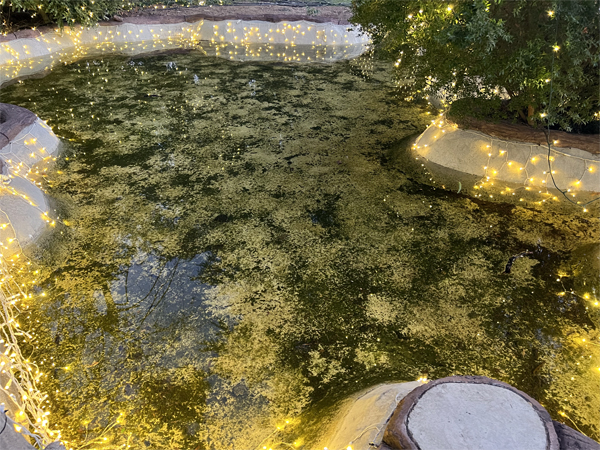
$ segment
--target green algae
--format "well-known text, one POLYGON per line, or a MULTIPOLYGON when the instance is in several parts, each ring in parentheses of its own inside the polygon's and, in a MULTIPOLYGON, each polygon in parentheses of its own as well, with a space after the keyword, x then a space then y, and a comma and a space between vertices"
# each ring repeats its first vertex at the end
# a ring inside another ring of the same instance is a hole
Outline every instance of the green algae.
POLYGON ((360 60, 330 64, 235 63, 192 52, 133 58, 115 57, 78 62, 57 69, 44 79, 27 81, 3 90, 3 101, 29 108, 45 120, 69 144, 44 182, 59 217, 58 226, 30 250, 33 269, 23 278, 37 298, 21 320, 39 337, 26 344, 46 374, 55 425, 75 447, 87 442, 98 448, 255 448, 266 444, 280 449, 295 441, 308 450, 318 438, 318 415, 349 394, 376 383, 463 374, 485 375, 505 381, 537 398, 555 418, 598 438, 600 391, 598 314, 598 218, 574 211, 484 201, 448 191, 431 181, 404 149, 407 140, 430 123, 426 110, 399 100, 386 67, 360 60), (510 275, 502 273, 509 258, 525 250, 535 251, 532 259, 517 258, 510 275))

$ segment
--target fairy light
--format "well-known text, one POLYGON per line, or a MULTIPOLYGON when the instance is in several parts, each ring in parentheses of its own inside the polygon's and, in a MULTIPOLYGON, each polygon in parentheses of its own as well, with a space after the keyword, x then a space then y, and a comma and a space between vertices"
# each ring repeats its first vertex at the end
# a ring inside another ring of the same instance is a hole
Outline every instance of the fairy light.
MULTIPOLYGON (((54 441, 54 434, 61 436, 59 432, 51 430, 47 427, 50 411, 45 408, 43 404, 47 396, 38 387, 42 374, 34 364, 22 356, 16 335, 22 335, 31 338, 32 334, 22 329, 16 320, 16 316, 19 312, 18 301, 29 297, 25 293, 10 274, 5 258, 0 258, 0 272, 3 282, 0 283, 0 319, 5 325, 2 329, 1 335, 3 344, 6 348, 5 355, 10 355, 10 371, 5 371, 5 376, 9 376, 8 383, 0 388, 5 394, 10 396, 17 405, 15 431, 26 433, 32 432, 40 437, 46 445, 54 441), (11 395, 10 389, 16 389, 17 395, 11 395)), ((3 359, 0 365, 5 366, 7 361, 3 359)))
MULTIPOLYGON (((232 29, 229 22, 229 35, 221 33, 218 25, 214 26, 215 40, 224 43, 230 40, 243 46, 245 55, 260 57, 266 52, 249 47, 252 43, 264 40, 273 42, 275 36, 281 36, 289 46, 279 57, 286 61, 295 61, 321 59, 330 59, 352 53, 351 46, 339 47, 341 37, 348 38, 346 34, 339 32, 345 28, 328 25, 315 25, 304 28, 300 25, 289 24, 277 25, 276 34, 271 27, 269 34, 260 32, 258 27, 252 27, 241 34, 232 29), (313 40, 312 55, 301 52, 294 48, 296 42, 301 36, 313 40), (329 43, 339 46, 328 47, 329 43)), ((151 30, 153 42, 145 44, 143 40, 147 34, 141 26, 137 30, 109 31, 105 33, 101 30, 66 28, 65 33, 76 46, 72 53, 75 58, 88 56, 90 49, 105 51, 120 51, 135 50, 131 41, 135 38, 143 41, 136 47, 148 50, 165 45, 157 31, 151 30), (122 44, 115 44, 117 37, 127 42, 122 44), (94 44, 84 44, 86 39, 94 44)), ((29 374, 40 373, 28 366, 23 369, 20 384, 25 389, 19 397, 23 405, 20 411, 28 411, 26 415, 30 418, 30 426, 39 434, 43 434, 46 444, 52 441, 49 436, 56 435, 53 431, 44 432, 49 412, 36 410, 37 390, 28 381, 29 374)), ((1 44, 2 49, 14 58, 2 67, 7 69, 7 78, 16 78, 34 69, 35 60, 27 60, 30 51, 19 52, 11 48, 11 42, 1 44)), ((41 35, 37 40, 46 43, 53 64, 64 63, 73 58, 66 58, 60 49, 70 45, 69 40, 63 39, 56 35, 41 35)), ((161 34, 169 34, 166 45, 188 45, 182 32, 176 38, 170 30, 161 34)), ((32 174, 31 166, 20 163, 11 168, 18 174, 32 174)), ((29 202, 32 206, 36 207, 26 195, 21 194, 10 186, 1 186, 4 190, 29 202)), ((52 226, 58 222, 49 218, 47 211, 39 210, 40 217, 52 226)), ((189 45, 195 45, 200 41, 200 34, 189 32, 189 45)), ((12 367, 16 370, 20 363, 18 349, 12 367)), ((32 148, 37 146, 35 140, 28 140, 23 144, 32 148)), ((216 54, 226 53, 219 44, 215 43, 216 54)), ((16 320, 7 320, 16 331, 18 327, 16 320)), ((28 153, 31 158, 36 158, 37 150, 28 153)), ((10 377, 8 387, 14 386, 16 382, 10 377)), ((10 305, 2 302, 6 313, 10 305)), ((274 53, 270 47, 266 49, 272 57, 274 53)), ((232 58, 239 53, 232 48, 232 58)), ((4 223, 0 228, 5 230, 9 225, 4 223)), ((362 46, 365 41, 358 40, 357 44, 362 46)), ((40 147, 39 152, 43 153, 45 149, 40 147)), ((20 258, 18 253, 12 260, 20 258)), ((10 236, 10 244, 15 239, 10 236)), ((71 370, 67 365, 63 370, 71 370)), ((347 38, 345 44, 349 44, 347 38)))
MULTIPOLYGON (((535 144, 529 144, 529 153, 523 165, 509 159, 510 152, 504 149, 493 148, 495 140, 501 145, 505 145, 505 140, 489 137, 492 144, 483 144, 482 149, 486 152, 487 161, 484 165, 480 166, 483 170, 482 179, 473 187, 476 189, 494 186, 494 180, 512 181, 513 176, 505 172, 509 170, 517 170, 523 174, 521 179, 524 184, 523 189, 532 193, 531 187, 542 187, 537 193, 544 196, 551 196, 534 202, 538 205, 542 205, 548 200, 558 201, 558 197, 554 196, 549 192, 549 178, 556 173, 555 169, 547 172, 535 168, 541 157, 534 154, 535 144)), ((585 173, 592 173, 596 170, 596 166, 592 165, 588 159, 555 150, 562 158, 581 161, 585 168, 585 173)), ((445 123, 441 117, 439 120, 432 120, 428 129, 434 129, 438 132, 453 131, 459 128, 455 124, 445 123)), ((422 139, 431 140, 431 135, 426 130, 412 147, 424 156, 428 155, 417 150, 434 143, 424 144, 422 139)), ((578 189, 586 189, 590 181, 582 175, 577 179, 573 180, 570 184, 578 189)), ((479 139, 481 134, 467 130, 460 130, 464 133, 475 134, 479 139)), ((551 162, 555 160, 554 156, 550 155, 544 158, 551 162)), ((589 203, 579 202, 581 207, 589 203)), ((499 190, 500 194, 504 195, 506 191, 499 190)), ((437 133, 432 139, 438 139, 437 133)), ((513 196, 517 194, 514 192, 509 193, 513 196)), ((481 193, 474 196, 481 197, 481 193)), ((439 115, 444 117, 443 112, 439 115)))
MULTIPOLYGON (((244 40, 246 40, 251 36, 253 36, 252 32, 249 32, 244 34, 244 40)), ((417 380, 420 382, 427 382, 427 377, 422 377, 417 380)), ((219 40, 224 40, 224 36, 222 35, 218 35, 217 33, 219 40)), ((500 155, 504 155, 506 151, 500 151, 500 155)), ((346 450, 352 450, 352 446, 348 446, 346 450)), ((443 125, 443 122, 440 122, 439 127, 440 129, 443 125)), ((498 171, 494 170, 493 169, 493 174, 496 175, 498 171)), ((47 211, 42 214, 46 217, 47 217, 47 211)), ((490 153, 487 154, 490 158, 493 155, 490 153)), ((487 170, 489 165, 489 164, 485 166, 485 170, 487 170)), ((591 167, 588 169, 591 173, 593 171, 591 167)), ((28 399, 26 395, 25 394, 24 399, 24 401, 28 399)), ((535 158, 532 158, 530 161, 535 162, 535 158)), ((448 11, 452 10, 451 6, 449 6, 448 11)), ((511 167, 512 163, 513 162, 511 162, 507 164, 511 167)), ((530 179, 533 183, 534 177, 530 179)), ((278 33, 281 33, 281 30, 277 30, 278 33)), ((442 129, 442 133, 445 133, 445 130, 442 129)), ((65 367, 65 371, 66 370, 70 369, 67 367, 65 367)), ((545 113, 540 116, 545 117, 545 113)), ((45 296, 45 292, 40 295, 45 296)), ((52 222, 53 226, 55 223, 53 220, 52 222)), ((486 148, 490 148, 489 144, 486 148)), ((521 167, 520 169, 522 170, 525 168, 521 167)), ((412 15, 410 15, 409 18, 412 18, 412 15)), ((35 419, 38 421, 39 417, 35 419)), ((131 31, 129 31, 129 34, 131 34, 131 31)), ((83 48, 80 50, 83 52, 83 48)), ((554 51, 557 51, 556 47, 554 51)), ((584 208, 584 212, 587 211, 584 208)), ((509 191, 508 187, 506 190, 509 191)), ((400 59, 397 61, 400 62, 400 59)), ((425 148, 427 145, 426 143, 425 148)), ((288 423, 288 421, 285 422, 288 423)), ((522 198, 521 201, 523 200, 522 198)), ((295 442, 294 445, 296 444, 295 442)))

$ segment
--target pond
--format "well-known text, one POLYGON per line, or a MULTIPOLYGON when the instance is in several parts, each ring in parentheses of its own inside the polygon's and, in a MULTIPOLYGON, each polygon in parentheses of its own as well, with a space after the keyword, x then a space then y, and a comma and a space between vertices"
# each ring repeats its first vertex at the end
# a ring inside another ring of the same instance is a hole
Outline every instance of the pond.
POLYGON ((325 422, 342 398, 374 384, 462 374, 483 375, 508 382, 539 400, 552 416, 598 440, 600 436, 600 334, 598 330, 598 241, 600 229, 597 217, 563 205, 538 207, 470 197, 466 186, 460 193, 446 189, 410 155, 410 139, 425 129, 434 111, 398 98, 389 66, 366 57, 333 63, 232 62, 193 51, 133 57, 99 57, 58 67, 43 79, 25 81, 2 90, 3 101, 28 108, 47 122, 66 144, 54 168, 42 179, 58 224, 29 251, 29 270, 19 275, 34 297, 20 321, 38 337, 22 344, 47 375, 42 386, 50 394, 52 424, 74 448, 198 449, 313 448, 325 422), (510 257, 529 249, 532 257, 516 259, 509 274, 503 272, 510 257))

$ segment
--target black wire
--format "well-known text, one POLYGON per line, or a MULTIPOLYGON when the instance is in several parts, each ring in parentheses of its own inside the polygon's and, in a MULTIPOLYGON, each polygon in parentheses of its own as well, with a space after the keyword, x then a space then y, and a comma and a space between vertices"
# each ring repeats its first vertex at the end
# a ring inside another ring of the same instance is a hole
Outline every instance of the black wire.
MULTIPOLYGON (((581 207, 584 207, 600 199, 600 196, 593 199, 583 204, 574 201, 567 196, 567 190, 563 190, 559 188, 554 178, 551 163, 550 127, 550 114, 553 90, 554 68, 554 58, 555 50, 552 53, 550 81, 550 91, 548 107, 547 132, 545 132, 548 149, 547 160, 550 175, 555 188, 571 203, 581 207)), ((559 8, 560 1, 557 2, 556 21, 555 44, 557 46, 558 30, 560 7, 559 8)))
POLYGON ((1 431, 0 429, 0 436, 4 431, 8 422, 8 416, 7 418, 6 413, 4 413, 5 421, 4 425, 3 426, 1 431))

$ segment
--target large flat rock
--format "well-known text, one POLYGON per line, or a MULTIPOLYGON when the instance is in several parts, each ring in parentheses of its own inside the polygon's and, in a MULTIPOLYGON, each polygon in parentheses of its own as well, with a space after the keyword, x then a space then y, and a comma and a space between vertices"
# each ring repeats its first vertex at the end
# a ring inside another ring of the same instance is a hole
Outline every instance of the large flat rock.
POLYGON ((478 384, 447 383, 436 386, 424 394, 408 416, 408 428, 416 442, 422 450, 523 450, 547 450, 548 444, 545 427, 540 417, 529 402, 509 390, 497 386, 478 384))
POLYGON ((394 412, 384 435, 384 441, 391 449, 400 450, 559 450, 559 442, 551 418, 545 409, 536 401, 523 392, 503 382, 479 376, 455 376, 436 380, 415 389, 403 399, 394 412))

